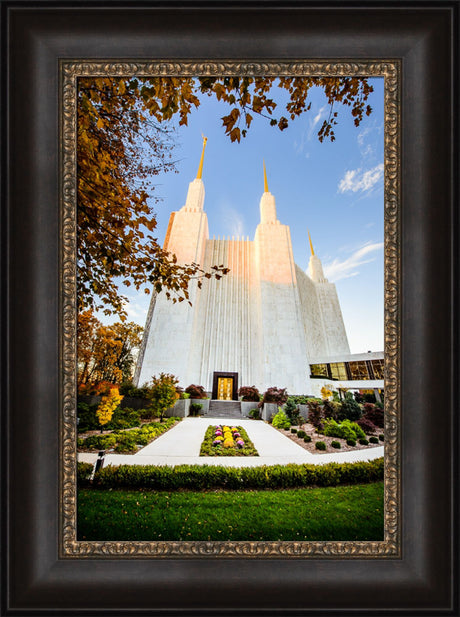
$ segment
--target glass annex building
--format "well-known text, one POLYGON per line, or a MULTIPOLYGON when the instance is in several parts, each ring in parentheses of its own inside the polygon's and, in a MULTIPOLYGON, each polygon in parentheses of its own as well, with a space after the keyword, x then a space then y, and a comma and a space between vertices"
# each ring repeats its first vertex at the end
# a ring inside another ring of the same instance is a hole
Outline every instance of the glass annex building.
POLYGON ((340 392, 342 390, 372 390, 379 400, 384 387, 384 352, 369 352, 365 354, 352 354, 333 357, 315 358, 310 365, 310 379, 314 380, 315 390, 319 390, 324 385, 329 385, 340 392))

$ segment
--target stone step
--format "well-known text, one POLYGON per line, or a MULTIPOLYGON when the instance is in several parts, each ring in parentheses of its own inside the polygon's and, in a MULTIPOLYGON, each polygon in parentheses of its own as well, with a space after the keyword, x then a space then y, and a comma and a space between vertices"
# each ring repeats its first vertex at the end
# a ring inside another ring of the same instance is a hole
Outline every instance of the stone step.
POLYGON ((204 417, 219 417, 223 418, 227 417, 234 418, 241 418, 241 406, 240 402, 236 401, 231 401, 211 400, 208 410, 204 417))

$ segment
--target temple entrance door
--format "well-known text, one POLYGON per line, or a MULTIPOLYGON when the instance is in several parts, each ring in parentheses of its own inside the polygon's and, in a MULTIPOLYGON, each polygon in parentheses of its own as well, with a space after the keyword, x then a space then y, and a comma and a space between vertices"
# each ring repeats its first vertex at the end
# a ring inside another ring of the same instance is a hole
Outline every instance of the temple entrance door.
POLYGON ((217 400, 232 400, 233 384, 233 378, 229 377, 219 377, 218 379, 217 400))

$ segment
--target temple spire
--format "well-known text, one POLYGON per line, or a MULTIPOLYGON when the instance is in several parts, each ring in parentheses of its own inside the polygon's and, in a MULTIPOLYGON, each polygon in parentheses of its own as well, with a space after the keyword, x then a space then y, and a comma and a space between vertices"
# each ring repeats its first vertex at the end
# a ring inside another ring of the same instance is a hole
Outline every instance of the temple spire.
POLYGON ((263 159, 264 180, 264 192, 268 193, 269 192, 268 185, 267 176, 266 171, 265 162, 263 159))
POLYGON ((309 230, 308 232, 309 241, 311 252, 312 257, 314 255, 315 255, 310 234, 309 230))
POLYGON ((201 156, 198 170, 196 178, 201 180, 202 176, 203 166, 205 147, 206 147, 207 139, 208 138, 203 135, 202 134, 203 142, 203 147, 201 156))

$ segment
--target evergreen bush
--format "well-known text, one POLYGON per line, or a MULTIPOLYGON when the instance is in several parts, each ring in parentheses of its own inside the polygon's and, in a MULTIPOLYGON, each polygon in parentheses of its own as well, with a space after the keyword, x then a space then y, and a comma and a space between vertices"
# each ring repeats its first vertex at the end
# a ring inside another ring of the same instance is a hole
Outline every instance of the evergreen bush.
POLYGON ((379 437, 379 440, 383 442, 384 440, 384 436, 383 434, 379 434, 378 439, 379 437))
POLYGON ((293 398, 288 398, 288 399, 284 407, 284 410, 289 419, 290 419, 291 425, 299 425, 302 423, 302 419, 300 415, 299 407, 296 404, 292 399, 293 398))
POLYGON ((307 443, 311 442, 311 436, 309 435, 305 435, 304 438, 303 437, 305 443, 307 443))
POLYGON ((372 443, 379 443, 379 439, 377 437, 373 436, 372 436, 369 438, 369 442, 372 443))
POLYGON ((357 421, 362 415, 362 411, 360 406, 353 398, 347 396, 345 400, 341 404, 337 415, 337 419, 341 421, 347 419, 353 422, 357 421))
POLYGON ((297 430, 296 428, 292 428, 290 429, 291 433, 296 434, 297 434, 297 430))
POLYGON ((327 447, 325 442, 321 441, 317 441, 315 444, 315 448, 322 451, 325 451, 327 447))
POLYGON ((141 418, 139 413, 133 409, 129 408, 123 408, 118 407, 114 412, 110 421, 106 424, 106 428, 110 430, 124 429, 128 428, 139 427, 141 418))
POLYGON ((193 417, 199 416, 201 411, 203 407, 203 405, 198 403, 191 403, 189 409, 189 415, 193 417))
POLYGON ((347 445, 348 445, 352 447, 356 446, 356 440, 354 439, 347 439, 347 442, 346 440, 347 445))
POLYGON ((336 441, 332 441, 331 443, 331 447, 338 449, 342 448, 341 447, 341 446, 340 442, 336 441))
POLYGON ((276 428, 278 428, 289 429, 291 425, 289 419, 281 408, 279 406, 278 411, 278 412, 274 417, 272 421, 272 425, 276 428))
POLYGON ((369 441, 365 438, 360 438, 359 441, 360 444, 363 445, 368 445, 369 443, 369 441))
POLYGON ((97 404, 93 405, 89 405, 80 401, 77 405, 77 409, 78 425, 77 429, 79 433, 88 431, 92 430, 96 430, 100 428, 99 422, 96 414, 97 404))

